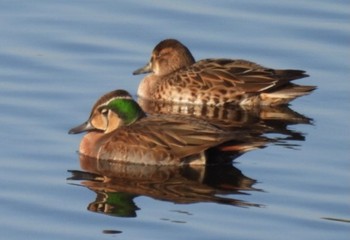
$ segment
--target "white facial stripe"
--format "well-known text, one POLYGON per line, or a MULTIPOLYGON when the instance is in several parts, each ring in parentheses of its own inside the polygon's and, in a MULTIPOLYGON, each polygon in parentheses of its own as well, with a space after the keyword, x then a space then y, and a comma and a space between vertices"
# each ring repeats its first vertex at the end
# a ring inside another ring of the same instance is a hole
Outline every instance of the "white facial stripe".
MULTIPOLYGON (((133 100, 133 99, 128 93, 124 91, 123 94, 115 96, 112 96, 105 99, 107 100, 103 99, 104 100, 106 101, 102 102, 102 98, 99 101, 100 104, 94 107, 94 111, 98 110, 99 111, 104 108, 113 101, 117 99, 133 100)), ((112 95, 111 92, 110 95, 112 95)), ((103 96, 106 97, 108 96, 103 96)))
POLYGON ((128 99, 129 100, 133 98, 130 96, 117 96, 115 97, 114 97, 108 100, 108 101, 101 105, 102 106, 107 105, 111 102, 117 99, 128 99))

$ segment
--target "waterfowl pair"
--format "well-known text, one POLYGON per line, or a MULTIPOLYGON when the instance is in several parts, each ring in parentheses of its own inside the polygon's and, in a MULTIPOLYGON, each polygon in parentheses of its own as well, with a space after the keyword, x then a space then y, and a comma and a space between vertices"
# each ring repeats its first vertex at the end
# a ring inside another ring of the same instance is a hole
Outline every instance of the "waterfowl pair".
POLYGON ((292 100, 296 98, 307 94, 314 90, 316 86, 302 86, 291 83, 291 81, 309 76, 303 70, 278 70, 267 68, 252 62, 244 60, 222 59, 206 59, 196 62, 189 49, 176 39, 166 39, 157 44, 152 52, 150 60, 147 65, 133 72, 134 76, 135 74, 150 73, 141 82, 137 92, 139 97, 150 100, 189 104, 212 105, 219 106, 228 104, 241 105, 267 105, 271 106, 287 104, 292 100))
POLYGON ((158 165, 206 164, 206 156, 205 151, 210 148, 226 142, 233 139, 242 139, 247 137, 245 133, 235 132, 227 132, 205 121, 199 119, 186 116, 172 115, 151 115, 147 116, 138 104, 133 99, 129 93, 123 90, 117 90, 108 93, 101 97, 95 104, 92 109, 89 119, 84 123, 70 130, 69 133, 74 134, 86 131, 88 132, 83 138, 80 145, 79 152, 84 155, 98 159, 109 160, 120 162, 158 165))

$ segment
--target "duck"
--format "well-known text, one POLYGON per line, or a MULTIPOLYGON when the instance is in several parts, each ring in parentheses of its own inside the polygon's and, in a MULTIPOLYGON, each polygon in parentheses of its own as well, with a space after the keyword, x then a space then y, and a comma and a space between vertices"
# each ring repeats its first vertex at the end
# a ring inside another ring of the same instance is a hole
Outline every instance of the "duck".
POLYGON ((179 41, 175 39, 165 39, 158 43, 153 50, 149 62, 144 66, 134 71, 133 75, 149 73, 142 80, 139 85, 137 93, 138 97, 147 100, 199 105, 204 105, 225 106, 229 105, 252 106, 269 106, 286 105, 295 98, 306 95, 313 91, 317 87, 313 86, 302 86, 290 82, 294 80, 304 78, 309 76, 305 71, 292 69, 277 69, 267 68, 253 62, 241 59, 213 58, 200 60, 196 62, 192 54, 188 48, 179 41))
POLYGON ((92 108, 90 115, 87 121, 69 130, 68 134, 75 134, 86 132, 80 143, 79 150, 79 154, 99 160, 103 160, 121 163, 128 163, 148 165, 206 165, 206 150, 235 139, 245 138, 245 132, 228 132, 206 121, 189 116, 159 114, 147 115, 140 106, 127 91, 120 89, 107 93, 98 99, 92 108))

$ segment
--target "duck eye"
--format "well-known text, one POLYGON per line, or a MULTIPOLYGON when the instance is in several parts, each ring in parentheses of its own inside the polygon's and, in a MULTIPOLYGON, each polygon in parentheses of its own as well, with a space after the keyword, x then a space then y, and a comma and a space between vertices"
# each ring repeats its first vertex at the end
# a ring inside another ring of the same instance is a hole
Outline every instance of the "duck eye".
POLYGON ((162 57, 168 53, 164 51, 163 51, 159 53, 158 56, 158 57, 162 57))
POLYGON ((160 58, 160 57, 164 56, 164 52, 162 51, 163 52, 158 52, 156 56, 156 58, 160 58))
POLYGON ((106 118, 108 114, 108 112, 109 110, 105 108, 101 110, 101 114, 105 116, 106 118))

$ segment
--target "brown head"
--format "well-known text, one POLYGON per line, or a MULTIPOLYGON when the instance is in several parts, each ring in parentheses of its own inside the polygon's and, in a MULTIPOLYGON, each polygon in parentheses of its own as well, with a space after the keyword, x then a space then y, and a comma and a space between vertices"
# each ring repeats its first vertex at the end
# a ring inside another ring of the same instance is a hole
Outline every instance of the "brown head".
POLYGON ((192 65, 195 61, 191 53, 187 47, 177 40, 173 39, 166 39, 157 44, 153 51, 152 50, 151 58, 147 65, 133 72, 134 75, 152 72, 156 75, 160 75, 160 76, 169 74, 182 68, 188 66, 192 65))

